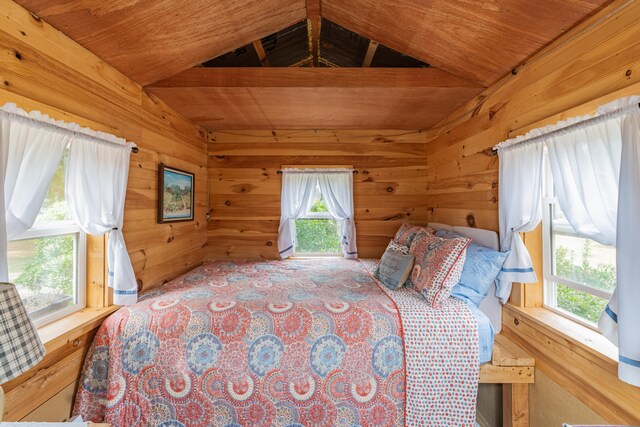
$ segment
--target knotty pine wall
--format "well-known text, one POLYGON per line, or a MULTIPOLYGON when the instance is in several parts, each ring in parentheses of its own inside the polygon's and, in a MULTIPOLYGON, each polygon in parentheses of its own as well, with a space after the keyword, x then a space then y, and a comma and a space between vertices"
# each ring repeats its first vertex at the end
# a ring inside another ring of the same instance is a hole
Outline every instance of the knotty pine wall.
MULTIPOLYGON (((39 110, 57 119, 76 122, 94 129, 112 133, 137 143, 140 149, 139 154, 132 154, 123 230, 136 275, 146 289, 160 284, 201 263, 205 256, 206 238, 207 182, 206 133, 177 114, 162 102, 146 93, 141 87, 43 21, 10 0, 0 0, 0 103, 13 102, 27 110, 39 110), (195 173, 195 221, 172 225, 156 225, 157 169, 159 161, 195 173)), ((45 401, 75 383, 82 364, 82 357, 98 325, 85 326, 74 343, 70 342, 49 356, 27 374, 4 386, 7 394, 6 421, 19 420, 35 410, 45 401)), ((99 287, 104 287, 103 277, 94 277, 99 287)))
MULTIPOLYGON (((483 92, 433 129, 427 130, 426 158, 428 203, 433 209, 428 212, 428 220, 464 225, 468 214, 473 213, 478 227, 498 230, 498 159, 487 151, 500 141, 525 133, 534 128, 551 124, 566 118, 594 112, 597 106, 624 96, 640 95, 640 2, 616 1, 550 45, 517 70, 517 74, 508 76, 483 92)), ((554 388, 559 384, 601 417, 612 423, 633 424, 640 422, 640 390, 616 380, 617 365, 614 361, 598 366, 577 356, 571 342, 539 333, 535 340, 519 331, 512 322, 506 322, 502 331, 536 357, 536 366, 551 379, 544 384, 536 385, 538 391, 530 396, 532 408, 545 406, 540 397, 559 394, 554 388), (575 359, 564 363, 570 353, 575 359)), ((544 426, 552 419, 558 426, 561 421, 570 422, 565 416, 573 411, 559 403, 539 413, 532 413, 531 426, 544 426)), ((539 305, 542 300, 528 301, 524 304, 539 305)), ((481 398, 481 405, 492 406, 491 402, 481 398)), ((582 422, 600 423, 602 419, 596 418, 582 422)))
POLYGON ((360 172, 354 176, 354 197, 358 252, 361 257, 379 257, 403 220, 418 224, 426 224, 429 205, 427 198, 426 141, 424 132, 391 130, 379 131, 307 131, 217 131, 211 133, 208 151, 210 220, 208 227, 208 259, 243 258, 278 258, 277 243, 280 208, 281 176, 276 173, 283 165, 351 165, 360 172))
POLYGON ((506 139, 520 135, 534 128, 554 123, 565 118, 593 112, 596 106, 623 96, 640 93, 637 84, 640 80, 640 42, 639 35, 640 3, 634 2, 622 12, 606 19, 607 14, 626 2, 616 1, 583 24, 570 31, 533 58, 513 75, 509 75, 467 103, 438 125, 426 131, 427 137, 426 159, 429 203, 433 208, 428 217, 432 221, 452 222, 458 225, 466 225, 466 216, 473 212, 478 227, 498 230, 497 202, 498 159, 488 151, 496 144, 506 139), (595 27, 584 29, 597 22, 595 27))

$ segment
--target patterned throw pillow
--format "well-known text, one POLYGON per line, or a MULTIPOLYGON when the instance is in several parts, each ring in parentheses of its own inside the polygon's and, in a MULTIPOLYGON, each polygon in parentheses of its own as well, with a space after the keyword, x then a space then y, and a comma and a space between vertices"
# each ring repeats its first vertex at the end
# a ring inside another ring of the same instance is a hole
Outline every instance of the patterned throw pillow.
POLYGON ((398 253, 405 255, 409 255, 410 253, 410 247, 405 245, 400 244, 393 240, 391 240, 388 245, 386 250, 391 250, 398 253))
POLYGON ((401 288, 405 283, 411 273, 414 263, 414 256, 409 253, 409 248, 403 245, 400 245, 391 240, 374 273, 374 276, 381 281, 383 285, 393 290, 401 288))
POLYGON ((396 243, 410 247, 412 242, 417 234, 422 231, 426 231, 434 235, 435 231, 428 227, 421 227, 412 225, 407 223, 403 223, 400 228, 395 235, 394 240, 396 243))
POLYGON ((467 238, 444 239, 427 232, 421 232, 414 238, 409 251, 415 258, 415 263, 411 275, 411 281, 417 290, 421 292, 431 306, 437 307, 450 296, 451 290, 460 280, 466 256, 466 248, 472 240, 467 238))

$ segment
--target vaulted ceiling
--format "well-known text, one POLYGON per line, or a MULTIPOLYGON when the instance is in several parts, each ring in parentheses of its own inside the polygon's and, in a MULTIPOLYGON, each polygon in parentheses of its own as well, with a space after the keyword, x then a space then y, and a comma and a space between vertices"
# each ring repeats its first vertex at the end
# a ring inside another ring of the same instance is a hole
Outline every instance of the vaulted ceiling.
POLYGON ((36 14, 138 83, 145 85, 176 74, 195 65, 285 28, 306 18, 305 0, 17 0, 19 4, 36 14))
POLYGON ((322 15, 333 22, 411 56, 474 82, 487 86, 493 83, 580 21, 610 2, 609 0, 395 0, 391 2, 375 0, 322 0, 322 15))
POLYGON ((192 120, 210 129, 251 128, 426 128, 434 124, 578 23, 610 2, 604 0, 355 0, 15 0, 154 93, 192 120), (247 69, 227 69, 222 78, 214 71, 188 71, 200 64, 308 19, 311 37, 321 17, 360 35, 430 65, 431 69, 404 71, 391 77, 388 71, 337 74, 329 69, 297 78, 299 71, 269 71, 265 74, 245 75, 240 83, 232 75, 243 75, 247 69), (281 83, 279 79, 291 79, 293 83, 281 83), (337 84, 326 83, 335 77, 337 84), (194 73, 200 73, 196 82, 193 78, 194 73))

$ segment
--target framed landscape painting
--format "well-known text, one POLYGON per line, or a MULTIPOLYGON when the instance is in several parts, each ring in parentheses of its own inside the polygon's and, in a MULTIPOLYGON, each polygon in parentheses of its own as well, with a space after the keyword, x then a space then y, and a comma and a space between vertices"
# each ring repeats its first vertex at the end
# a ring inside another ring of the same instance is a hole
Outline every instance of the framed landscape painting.
POLYGON ((164 223, 186 221, 190 221, 194 219, 194 174, 167 166, 161 163, 159 166, 158 179, 159 177, 158 190, 158 223, 164 223))

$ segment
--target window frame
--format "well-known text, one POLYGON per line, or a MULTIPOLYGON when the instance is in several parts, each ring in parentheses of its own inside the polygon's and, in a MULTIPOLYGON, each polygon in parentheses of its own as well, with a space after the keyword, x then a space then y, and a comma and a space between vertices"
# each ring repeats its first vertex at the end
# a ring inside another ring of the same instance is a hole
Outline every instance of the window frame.
POLYGON ((557 307, 557 288, 558 284, 583 292, 608 301, 611 297, 612 293, 553 274, 553 262, 555 255, 553 244, 553 234, 559 234, 592 240, 588 237, 576 232, 570 225, 561 230, 560 234, 552 228, 552 209, 554 205, 561 210, 558 200, 554 192, 552 179, 547 150, 545 149, 543 171, 542 221, 543 295, 543 307, 591 329, 599 332, 597 325, 590 322, 570 312, 557 307))
POLYGON ((10 242, 29 240, 34 240, 43 238, 63 236, 73 236, 74 240, 74 265, 73 269, 74 291, 74 295, 76 302, 68 307, 53 312, 37 319, 31 318, 36 328, 39 328, 84 309, 87 305, 87 235, 73 221, 69 220, 56 221, 37 223, 28 230, 15 238, 11 239, 10 242))

